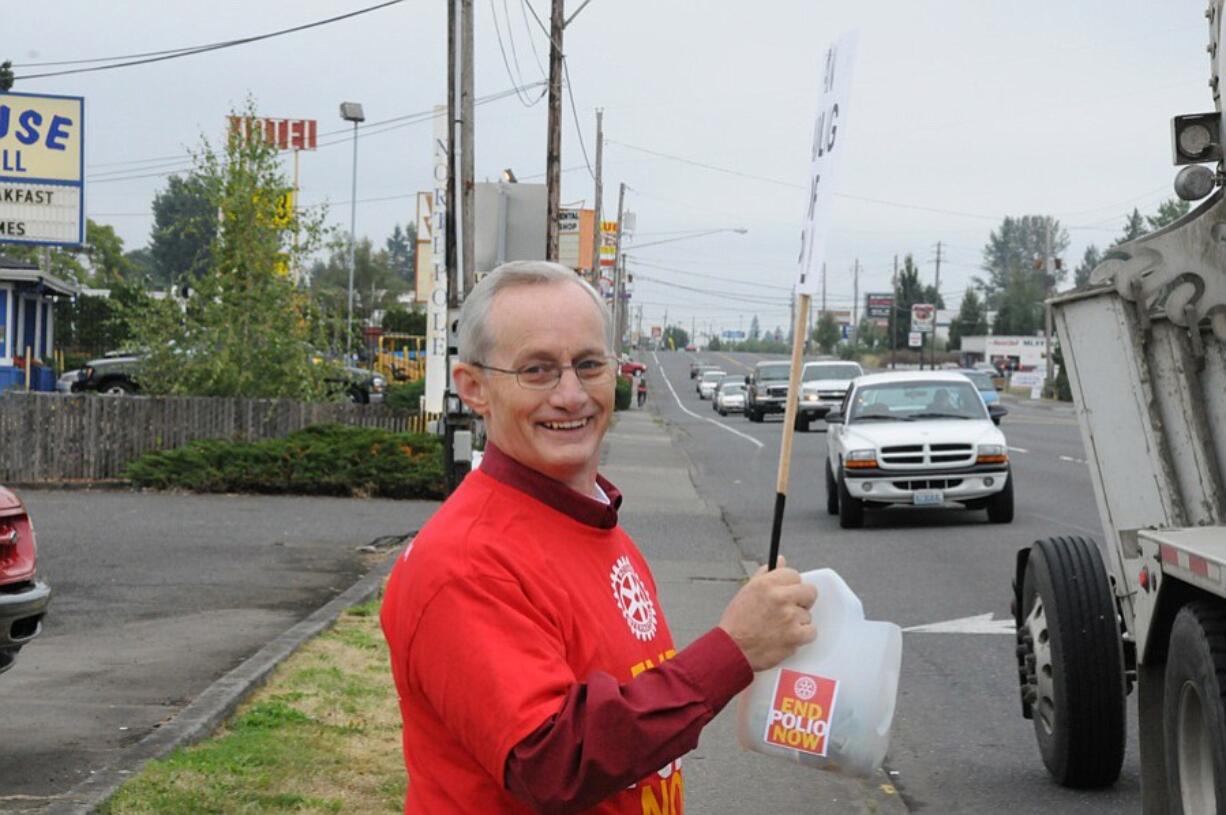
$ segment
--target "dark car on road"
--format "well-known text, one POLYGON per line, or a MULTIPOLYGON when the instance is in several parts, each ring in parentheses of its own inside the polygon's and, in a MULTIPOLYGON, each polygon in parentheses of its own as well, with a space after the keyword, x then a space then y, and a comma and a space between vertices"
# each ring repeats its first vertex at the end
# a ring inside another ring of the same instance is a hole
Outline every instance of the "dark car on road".
POLYGON ((40 633, 51 593, 47 584, 37 578, 37 549, 33 527, 23 502, 11 491, 0 486, 0 674, 12 667, 19 651, 40 633))
POLYGON ((745 415, 753 422, 762 422, 765 415, 769 413, 782 413, 786 410, 789 388, 790 362, 786 361, 761 361, 756 364, 754 370, 746 379, 745 415))

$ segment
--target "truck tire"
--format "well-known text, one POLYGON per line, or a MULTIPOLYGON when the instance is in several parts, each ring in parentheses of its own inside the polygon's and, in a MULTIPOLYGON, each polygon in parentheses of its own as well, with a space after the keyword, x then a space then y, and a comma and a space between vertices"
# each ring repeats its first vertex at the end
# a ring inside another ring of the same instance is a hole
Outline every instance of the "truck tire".
POLYGON ((807 416, 803 416, 798 414, 795 421, 795 429, 799 432, 809 432, 811 419, 807 416))
POLYGON ((839 515, 839 493, 838 486, 831 470, 828 458, 825 465, 826 510, 828 514, 834 516, 839 515))
POLYGON ((750 421, 759 423, 763 421, 763 415, 761 411, 751 407, 747 409, 747 415, 750 421))
POLYGON ((1219 802, 1226 803, 1226 712, 1223 701, 1223 690, 1226 686, 1226 611, 1217 603, 1197 601, 1184 606, 1176 616, 1170 636, 1166 668, 1163 713, 1169 815, 1196 815, 1219 812, 1219 802))
POLYGON ((1057 782, 1073 789, 1111 786, 1119 776, 1124 756, 1126 727, 1125 678, 1120 630, 1113 594, 1099 550, 1093 541, 1079 537, 1061 537, 1035 541, 1030 551, 1023 582, 1019 637, 1024 709, 1032 719, 1043 763, 1057 782))
POLYGON ((863 502, 850 495, 846 487, 844 479, 840 478, 838 482, 838 513, 841 528, 847 529, 860 528, 863 524, 863 502))
POLYGON ((987 505, 987 513, 990 523, 1003 524, 1012 523, 1014 516, 1014 506, 1013 475, 1010 471, 1006 478, 1006 484, 1004 489, 988 498, 987 505))

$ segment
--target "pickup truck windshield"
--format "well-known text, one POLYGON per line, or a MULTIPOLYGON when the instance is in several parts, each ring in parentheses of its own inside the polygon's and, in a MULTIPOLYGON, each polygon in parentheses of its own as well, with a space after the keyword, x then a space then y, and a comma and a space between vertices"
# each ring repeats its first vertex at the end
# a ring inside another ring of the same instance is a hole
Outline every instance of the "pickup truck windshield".
POLYGON ((975 387, 970 382, 936 381, 911 381, 876 385, 858 389, 850 409, 849 422, 890 420, 905 421, 951 419, 988 419, 987 412, 975 387))
POLYGON ((756 371, 757 380, 762 382, 779 381, 786 381, 789 379, 790 365, 786 363, 776 365, 762 366, 756 371))
POLYGON ((803 381, 807 382, 825 380, 850 380, 859 376, 863 373, 858 365, 848 364, 834 364, 830 365, 821 365, 807 366, 803 372, 803 381))

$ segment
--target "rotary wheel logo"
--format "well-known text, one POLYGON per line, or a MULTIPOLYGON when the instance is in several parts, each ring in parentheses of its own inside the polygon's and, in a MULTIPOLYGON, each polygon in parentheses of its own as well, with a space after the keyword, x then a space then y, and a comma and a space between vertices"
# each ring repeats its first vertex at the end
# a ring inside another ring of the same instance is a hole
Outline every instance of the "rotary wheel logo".
POLYGON ((614 597, 631 631, 638 640, 648 641, 655 637, 657 629, 657 617, 653 602, 644 585, 627 556, 622 556, 615 563, 611 572, 611 584, 614 597))
POLYGON ((817 686, 815 681, 811 677, 803 676, 796 680, 794 687, 794 692, 796 697, 802 700, 807 701, 813 698, 817 692, 817 686))

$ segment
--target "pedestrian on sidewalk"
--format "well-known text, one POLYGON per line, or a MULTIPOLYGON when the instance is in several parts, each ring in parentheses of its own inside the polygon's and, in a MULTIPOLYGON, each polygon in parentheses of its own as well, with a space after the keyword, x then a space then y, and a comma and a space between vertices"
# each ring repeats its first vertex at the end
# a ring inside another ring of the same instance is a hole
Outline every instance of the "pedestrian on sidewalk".
POLYGON ((637 389, 637 405, 640 409, 644 406, 647 398, 647 392, 646 373, 641 371, 638 378, 637 389))
POLYGON ((484 419, 488 438, 482 466, 468 475, 401 555, 389 580, 381 614, 402 712, 404 757, 409 777, 405 813, 496 815, 528 812, 685 813, 681 757, 696 746, 700 732, 758 671, 773 667, 816 636, 809 613, 816 596, 793 569, 761 570, 738 591, 715 626, 681 651, 676 651, 647 562, 618 522, 622 494, 596 471, 614 403, 616 363, 608 345, 610 314, 598 294, 571 270, 548 262, 514 262, 499 267, 472 290, 461 311, 455 385, 466 404, 484 419))

